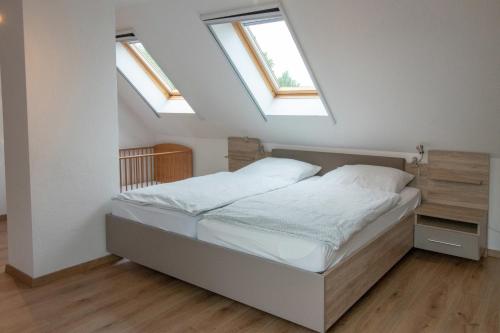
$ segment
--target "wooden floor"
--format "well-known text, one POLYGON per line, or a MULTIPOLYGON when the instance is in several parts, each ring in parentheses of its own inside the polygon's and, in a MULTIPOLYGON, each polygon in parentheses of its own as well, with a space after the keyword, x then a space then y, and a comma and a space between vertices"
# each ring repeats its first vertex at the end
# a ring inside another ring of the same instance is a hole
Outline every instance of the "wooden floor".
MULTIPOLYGON (((30 289, 14 281, 2 271, 6 260, 6 240, 5 223, 0 223, 0 332, 217 332, 309 332, 306 329, 230 300, 129 262, 125 261, 114 266, 99 269, 85 275, 77 276, 42 287, 30 289)), ((482 332, 500 333, 500 259, 488 258, 479 263, 416 250, 410 253, 333 327, 329 332, 482 332)))

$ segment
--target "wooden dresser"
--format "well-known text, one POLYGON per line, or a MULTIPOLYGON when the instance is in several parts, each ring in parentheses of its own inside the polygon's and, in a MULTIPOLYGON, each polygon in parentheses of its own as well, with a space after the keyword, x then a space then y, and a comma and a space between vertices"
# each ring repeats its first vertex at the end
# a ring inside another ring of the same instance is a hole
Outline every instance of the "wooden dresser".
POLYGON ((446 151, 439 151, 435 150, 429 152, 429 163, 418 166, 408 165, 407 169, 417 176, 412 185, 422 189, 422 205, 415 210, 415 247, 476 260, 480 259, 481 255, 486 255, 489 199, 489 184, 490 158, 488 154, 446 151))

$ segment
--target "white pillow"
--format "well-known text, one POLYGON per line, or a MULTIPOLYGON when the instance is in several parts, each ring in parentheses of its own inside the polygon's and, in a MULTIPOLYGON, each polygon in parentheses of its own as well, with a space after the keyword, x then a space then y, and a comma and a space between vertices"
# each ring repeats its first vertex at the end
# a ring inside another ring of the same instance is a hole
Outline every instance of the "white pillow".
POLYGON ((407 184, 413 180, 414 176, 406 172, 394 168, 368 165, 346 165, 327 173, 321 178, 342 185, 346 185, 355 184, 361 187, 376 190, 398 193, 402 191, 407 184))
POLYGON ((292 159, 268 157, 257 161, 243 168, 234 172, 237 174, 262 177, 269 177, 282 180, 290 183, 294 183, 309 177, 313 176, 321 170, 321 167, 304 162, 292 159))

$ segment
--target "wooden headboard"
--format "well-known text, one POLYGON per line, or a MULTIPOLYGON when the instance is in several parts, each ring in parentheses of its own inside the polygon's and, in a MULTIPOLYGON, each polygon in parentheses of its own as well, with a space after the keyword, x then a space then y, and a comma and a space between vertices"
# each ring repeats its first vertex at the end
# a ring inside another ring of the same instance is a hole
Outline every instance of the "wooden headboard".
POLYGON ((490 157, 488 154, 464 152, 432 150, 428 152, 429 156, 427 164, 421 164, 418 168, 412 164, 407 164, 407 171, 415 175, 415 179, 410 185, 421 189, 423 201, 430 203, 483 210, 488 212, 489 206, 489 185, 490 157))
POLYGON ((346 165, 361 164, 390 167, 402 170, 405 170, 405 166, 406 162, 404 158, 400 158, 388 157, 365 155, 347 154, 327 152, 305 151, 299 150, 277 149, 273 149, 271 154, 273 157, 288 158, 295 159, 317 165, 322 166, 322 169, 318 175, 324 174, 339 167, 346 165))
POLYGON ((229 171, 235 171, 255 161, 270 155, 265 152, 263 146, 258 138, 238 137, 228 137, 228 167, 229 171))
POLYGON ((362 164, 380 166, 390 167, 402 170, 405 170, 406 162, 404 158, 387 157, 368 155, 346 154, 341 153, 323 152, 283 149, 273 149, 271 153, 265 151, 259 139, 255 138, 241 137, 228 137, 228 161, 229 171, 235 171, 253 162, 265 157, 269 156, 295 159, 317 165, 322 166, 319 176, 344 165, 362 164))

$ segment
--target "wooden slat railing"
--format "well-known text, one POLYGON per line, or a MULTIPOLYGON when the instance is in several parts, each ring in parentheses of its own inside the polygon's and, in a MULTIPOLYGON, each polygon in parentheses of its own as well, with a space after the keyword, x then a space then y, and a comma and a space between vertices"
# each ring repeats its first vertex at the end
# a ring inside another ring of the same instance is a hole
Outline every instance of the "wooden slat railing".
POLYGON ((120 177, 120 192, 155 185, 161 183, 170 182, 192 177, 192 149, 180 145, 168 144, 162 144, 152 147, 144 147, 121 149, 119 153, 120 177))

